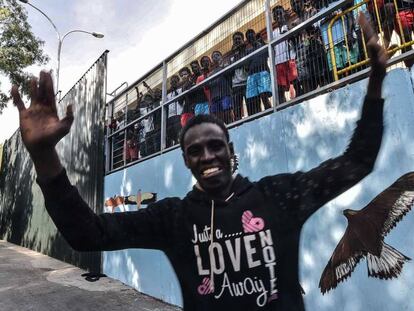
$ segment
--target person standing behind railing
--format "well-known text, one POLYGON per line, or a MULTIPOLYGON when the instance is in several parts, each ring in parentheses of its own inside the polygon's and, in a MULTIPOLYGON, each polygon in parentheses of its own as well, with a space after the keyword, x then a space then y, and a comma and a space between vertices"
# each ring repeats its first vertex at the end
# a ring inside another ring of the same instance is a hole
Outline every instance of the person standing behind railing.
POLYGON ((395 7, 393 1, 375 0, 370 0, 368 3, 367 8, 374 25, 376 26, 378 34, 381 34, 382 29, 384 49, 388 49, 391 39, 392 34, 394 30, 394 17, 396 12, 395 7))
POLYGON ((117 122, 115 118, 112 116, 109 123, 107 125, 108 130, 108 134, 110 134, 115 131, 117 126, 117 122))
MULTIPOLYGON (((201 67, 201 73, 197 79, 196 80, 196 84, 198 84, 205 80, 208 76, 211 69, 211 61, 210 57, 205 55, 201 57, 200 61, 201 67)), ((203 90, 208 102, 209 113, 210 113, 211 97, 211 93, 209 88, 206 84, 203 88, 203 90)))
MULTIPOLYGON (((205 92, 204 88, 195 88, 191 93, 189 97, 194 106, 194 115, 205 114, 209 114, 209 102, 205 92)), ((199 83, 204 79, 202 70, 198 60, 193 60, 190 64, 193 74, 191 78, 193 83, 193 85, 199 83)))
MULTIPOLYGON (((401 45, 404 42, 409 42, 413 40, 412 33, 414 30, 414 0, 375 0, 379 14, 377 19, 376 8, 375 10, 374 0, 371 0, 368 4, 368 10, 373 20, 377 20, 377 23, 382 26, 384 37, 384 47, 387 49, 390 43, 393 30, 395 30, 401 41, 401 45)), ((414 57, 411 57, 403 61, 408 69, 414 65, 414 57)), ((402 48, 403 53, 411 50, 412 46, 402 48)), ((393 48, 397 46, 395 45, 390 47, 393 48)))
POLYGON ((126 163, 128 163, 134 161, 138 159, 139 149, 138 139, 136 129, 131 127, 127 129, 127 137, 126 141, 124 145, 124 159, 126 163))
MULTIPOLYGON (((143 81, 144 88, 145 86, 147 90, 147 94, 150 96, 149 99, 151 103, 152 104, 148 105, 149 110, 155 109, 155 108, 160 106, 161 101, 162 97, 162 93, 161 89, 157 88, 154 89, 149 86, 146 82, 147 81, 143 81)), ((153 117, 154 129, 156 130, 160 130, 161 128, 161 108, 153 113, 153 117)))
POLYGON ((144 94, 143 99, 141 103, 145 111, 143 115, 148 114, 142 121, 144 127, 145 135, 144 149, 143 152, 145 155, 149 155, 159 151, 161 143, 160 131, 161 127, 161 109, 156 110, 150 114, 148 113, 160 105, 161 95, 161 91, 158 89, 153 89, 143 80, 143 86, 147 89, 147 93, 144 94))
MULTIPOLYGON (((368 11, 371 15, 371 19, 377 23, 377 32, 380 33, 380 25, 383 33, 383 40, 385 49, 393 49, 399 46, 395 44, 390 45, 392 34, 394 30, 400 38, 400 45, 404 44, 413 40, 411 33, 414 31, 414 0, 372 0, 368 2, 368 11)), ((414 63, 414 57, 409 58, 404 60, 404 64, 408 68, 412 67, 414 63)), ((407 52, 411 50, 411 46, 402 47, 402 52, 407 52)))
MULTIPOLYGON (((181 115, 180 122, 182 127, 184 127, 187 122, 190 118, 194 116, 194 102, 192 96, 186 95, 184 98, 183 110, 181 115)), ((194 82, 192 81, 190 69, 188 67, 184 67, 179 70, 179 75, 182 81, 181 86, 183 92, 190 89, 194 84, 194 82)))
MULTIPOLYGON (((183 109, 183 104, 184 102, 182 98, 170 103, 168 106, 167 127, 167 136, 166 134, 167 142, 167 147, 173 146, 178 143, 178 138, 179 132, 181 128, 180 120, 183 109)), ((173 99, 182 92, 182 88, 180 86, 180 79, 178 75, 173 75, 170 79, 170 87, 167 93, 167 98, 166 96, 167 101, 173 99)))
MULTIPOLYGON (((296 36, 292 39, 295 43, 295 58, 298 74, 297 85, 296 89, 298 94, 301 95, 314 90, 319 86, 326 85, 329 81, 329 73, 325 49, 321 41, 320 32, 317 24, 308 26, 304 29, 296 36)), ((289 22, 292 28, 304 22, 317 13, 316 8, 312 6, 312 4, 303 0, 290 0, 292 10, 295 14, 294 20, 289 22)))
MULTIPOLYGON (((124 159, 124 153, 125 135, 125 131, 121 131, 119 132, 113 136, 113 168, 115 168, 123 165, 124 159)), ((122 110, 118 110, 116 114, 116 127, 115 131, 122 130, 125 126, 125 118, 124 113, 122 110)))
POLYGON ((141 103, 142 107, 141 112, 142 110, 142 116, 147 116, 140 120, 143 128, 142 133, 143 134, 140 138, 141 148, 140 147, 141 156, 144 157, 152 153, 153 151, 153 139, 152 139, 154 132, 155 128, 154 123, 154 114, 148 114, 152 109, 152 105, 153 101, 151 96, 148 93, 143 96, 141 103))
MULTIPOLYGON (((261 100, 263 103, 265 110, 271 108, 270 100, 269 99, 272 95, 270 71, 267 63, 268 61, 268 57, 267 53, 260 53, 251 57, 248 66, 248 75, 246 89, 246 104, 248 115, 252 115, 261 111, 261 100)), ((265 43, 261 37, 252 29, 248 29, 246 32, 246 54, 250 54, 257 49, 265 45, 265 43)))
MULTIPOLYGON (((146 120, 142 119, 136 123, 134 127, 135 127, 138 146, 138 157, 144 157, 146 154, 145 131, 145 128, 146 120)), ((135 90, 137 94, 136 106, 133 113, 135 119, 137 119, 146 114, 148 108, 144 107, 143 100, 144 96, 142 92, 141 93, 138 87, 139 86, 135 86, 135 90)))
MULTIPOLYGON (((285 92, 289 91, 290 95, 290 99, 296 97, 296 91, 293 85, 298 76, 294 50, 291 46, 289 40, 286 40, 275 45, 274 49, 275 51, 276 74, 277 78, 279 102, 281 103, 286 101, 285 92)), ((273 31, 273 39, 277 38, 288 31, 287 20, 287 13, 283 7, 278 5, 273 8, 272 13, 275 24, 275 27, 273 31)))
POLYGON ((366 4, 361 4, 365 0, 355 0, 352 2, 350 2, 343 7, 342 8, 343 11, 352 8, 354 9, 346 14, 347 18, 346 17, 347 36, 348 46, 352 47, 356 45, 358 49, 357 61, 364 61, 365 57, 363 46, 364 46, 363 41, 362 31, 359 24, 356 22, 359 11, 367 16, 369 15, 366 4), (358 7, 354 7, 358 5, 358 7))
MULTIPOLYGON (((414 30, 414 0, 398 0, 396 4, 399 4, 398 17, 401 23, 402 33, 399 26, 397 17, 393 20, 396 25, 396 30, 402 41, 403 37, 405 42, 409 42, 413 40, 412 34, 414 30)), ((404 62, 407 68, 411 68, 414 63, 414 56, 404 60, 404 62)), ((403 53, 412 50, 412 45, 402 49, 403 53)))
MULTIPOLYGON (((231 95, 231 72, 227 71, 219 75, 209 83, 209 87, 211 96, 211 101, 210 112, 227 124, 233 122, 234 118, 233 103, 231 95)), ((226 65, 222 53, 219 51, 213 51, 211 56, 212 62, 212 68, 210 72, 209 71, 209 76, 213 75, 218 72, 222 70, 226 65)))
MULTIPOLYGON (((232 89, 233 109, 235 117, 235 121, 240 120, 243 116, 243 99, 245 98, 247 79, 248 74, 247 69, 245 65, 241 65, 240 67, 235 68, 233 72, 232 83, 232 89)), ((232 37, 233 43, 230 53, 229 57, 231 64, 243 58, 246 54, 246 46, 244 40, 244 34, 239 31, 234 33, 232 37)))
POLYGON ((332 36, 333 50, 335 58, 333 62, 331 55, 331 50, 328 33, 328 28, 330 23, 336 14, 341 14, 342 11, 337 11, 326 17, 321 23, 321 30, 322 38, 327 54, 329 72, 333 72, 334 65, 337 70, 350 66, 358 62, 359 52, 358 41, 354 37, 354 32, 350 25, 349 19, 353 18, 351 14, 341 16, 332 24, 332 36))

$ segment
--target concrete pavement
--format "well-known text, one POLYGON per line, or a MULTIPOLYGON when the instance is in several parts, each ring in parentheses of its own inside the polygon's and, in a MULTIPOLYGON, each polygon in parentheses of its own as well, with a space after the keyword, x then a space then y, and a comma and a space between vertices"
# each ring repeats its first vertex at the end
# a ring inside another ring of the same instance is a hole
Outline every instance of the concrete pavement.
POLYGON ((88 282, 81 276, 85 271, 68 264, 30 250, 0 240, 0 311, 46 311, 89 310, 110 311, 124 310, 145 311, 179 311, 180 309, 163 303, 140 293, 116 280, 104 277, 95 282, 88 282))

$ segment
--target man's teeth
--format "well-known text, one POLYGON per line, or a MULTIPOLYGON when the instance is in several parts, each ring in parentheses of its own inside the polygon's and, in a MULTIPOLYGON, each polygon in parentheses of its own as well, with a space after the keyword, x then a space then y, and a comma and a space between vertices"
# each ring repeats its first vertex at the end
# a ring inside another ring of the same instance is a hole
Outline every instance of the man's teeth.
POLYGON ((212 173, 216 172, 220 169, 216 167, 214 168, 210 168, 204 171, 203 170, 203 175, 208 175, 212 173))

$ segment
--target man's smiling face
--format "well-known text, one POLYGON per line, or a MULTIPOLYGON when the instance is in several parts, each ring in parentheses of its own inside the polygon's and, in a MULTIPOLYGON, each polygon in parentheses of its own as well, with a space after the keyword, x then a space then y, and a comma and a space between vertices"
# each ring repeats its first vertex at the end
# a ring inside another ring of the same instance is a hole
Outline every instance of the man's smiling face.
POLYGON ((189 168, 203 190, 212 195, 219 197, 225 197, 228 193, 232 184, 231 159, 233 152, 231 144, 228 142, 224 132, 217 124, 206 122, 194 126, 189 129, 184 136, 183 155, 186 166, 189 168))

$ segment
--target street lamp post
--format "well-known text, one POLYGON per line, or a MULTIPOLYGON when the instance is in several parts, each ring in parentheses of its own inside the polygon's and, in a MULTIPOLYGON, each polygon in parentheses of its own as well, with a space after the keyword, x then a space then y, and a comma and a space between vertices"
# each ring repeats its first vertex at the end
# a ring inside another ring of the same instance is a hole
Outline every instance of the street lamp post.
POLYGON ((58 40, 58 48, 57 59, 58 65, 57 63, 56 78, 56 89, 57 93, 55 94, 59 94, 59 101, 60 99, 59 81, 60 73, 60 63, 61 55, 63 40, 69 35, 76 32, 84 33, 89 34, 95 37, 96 38, 103 38, 104 36, 102 33, 92 32, 77 29, 69 31, 62 36, 61 36, 59 31, 58 29, 51 19, 41 10, 35 6, 30 3, 29 0, 18 0, 21 2, 27 4, 39 12, 50 22, 54 29, 56 33, 58 40))
POLYGON ((60 36, 59 35, 58 50, 58 54, 57 58, 58 62, 56 76, 56 89, 59 94, 59 101, 60 99, 59 81, 60 73, 60 63, 62 47, 63 41, 69 34, 77 32, 89 34, 97 38, 103 38, 104 36, 103 34, 94 32, 90 32, 82 30, 72 30, 63 35, 64 36, 60 38, 60 36))

